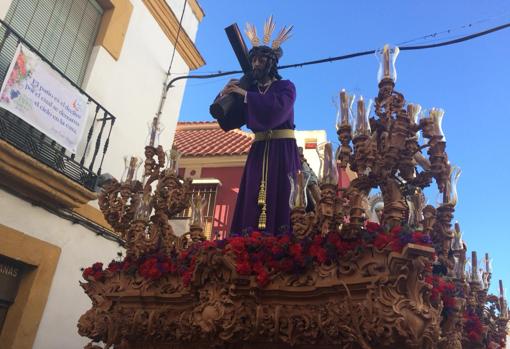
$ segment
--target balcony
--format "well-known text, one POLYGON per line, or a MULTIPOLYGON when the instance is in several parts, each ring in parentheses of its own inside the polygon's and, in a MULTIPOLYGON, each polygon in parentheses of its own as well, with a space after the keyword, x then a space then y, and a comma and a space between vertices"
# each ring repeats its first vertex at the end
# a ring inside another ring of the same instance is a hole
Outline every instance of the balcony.
POLYGON ((20 35, 5 22, 0 19, 0 85, 3 83, 19 42, 27 47, 38 56, 82 94, 88 99, 88 120, 85 134, 76 154, 72 153, 45 134, 29 124, 16 115, 0 107, 0 173, 12 179, 1 183, 12 188, 10 183, 15 182, 25 188, 26 194, 31 196, 34 188, 45 196, 59 197, 64 200, 57 200, 58 204, 74 207, 95 198, 94 192, 107 150, 112 129, 116 119, 111 113, 67 77, 20 35), (27 189, 22 177, 33 177, 28 180, 33 188, 27 189), (23 165, 18 166, 12 163, 22 161, 23 165), (50 185, 45 189, 40 187, 50 185), (51 178, 55 173, 56 177, 51 178))

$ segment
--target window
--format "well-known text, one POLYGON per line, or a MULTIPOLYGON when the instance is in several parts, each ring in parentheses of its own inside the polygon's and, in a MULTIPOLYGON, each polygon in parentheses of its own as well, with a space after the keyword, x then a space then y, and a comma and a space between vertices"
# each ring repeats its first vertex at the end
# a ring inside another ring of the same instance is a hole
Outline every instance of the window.
MULTIPOLYGON (((207 184, 208 180, 199 179, 193 181, 192 188, 192 198, 196 195, 201 195, 203 202, 203 215, 205 223, 204 233, 208 239, 210 239, 212 231, 215 207, 216 203, 217 190, 219 181, 215 180, 211 180, 207 184), (202 181, 207 182, 203 183, 202 181)), ((177 215, 177 218, 191 218, 191 208, 189 208, 177 215)))
POLYGON ((316 149, 317 147, 317 138, 306 138, 304 142, 305 146, 304 148, 307 149, 316 149))
MULTIPOLYGON (((71 80, 78 85, 82 83, 100 23, 102 14, 102 10, 95 0, 13 0, 6 16, 5 21, 43 56, 52 63, 71 80)), ((4 49, 10 52, 2 55, 12 57, 17 45, 13 37, 9 37, 10 40, 6 40, 4 49)), ((9 64, 2 61, 0 65, 0 79, 5 74, 9 64)))
POLYGON ((10 306, 15 300, 20 282, 23 275, 24 265, 16 261, 0 255, 0 332, 1 332, 10 306))

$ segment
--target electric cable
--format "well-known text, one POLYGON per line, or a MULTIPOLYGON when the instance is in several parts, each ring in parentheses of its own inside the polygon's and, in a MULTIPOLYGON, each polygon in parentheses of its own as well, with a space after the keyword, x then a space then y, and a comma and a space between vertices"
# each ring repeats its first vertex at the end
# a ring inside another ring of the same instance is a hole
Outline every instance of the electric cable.
MULTIPOLYGON (((475 33, 458 38, 441 42, 431 44, 427 44, 399 47, 400 51, 410 51, 433 48, 457 44, 466 41, 490 34, 510 27, 510 22, 502 25, 490 28, 486 30, 475 33)), ((379 50, 374 49, 372 50, 362 51, 339 56, 293 64, 280 66, 278 68, 279 70, 291 68, 301 67, 318 64, 326 63, 374 54, 379 50)), ((233 71, 219 72, 214 74, 200 75, 194 75, 180 76, 170 80, 166 88, 167 90, 172 87, 174 82, 185 79, 207 79, 243 73, 242 69, 233 71)))

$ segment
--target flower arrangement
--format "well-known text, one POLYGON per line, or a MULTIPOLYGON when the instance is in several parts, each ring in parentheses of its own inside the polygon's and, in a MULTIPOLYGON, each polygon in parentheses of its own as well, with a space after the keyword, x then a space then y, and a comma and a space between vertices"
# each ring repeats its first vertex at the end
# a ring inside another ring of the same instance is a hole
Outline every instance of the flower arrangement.
POLYGON ((453 282, 449 281, 441 275, 432 275, 426 277, 425 281, 431 285, 432 285, 430 300, 437 305, 441 300, 443 303, 443 315, 447 316, 453 312, 455 305, 455 298, 459 295, 453 282))
POLYGON ((372 246, 379 250, 388 249, 392 251, 400 252, 407 243, 412 243, 430 246, 431 242, 429 236, 418 231, 414 231, 407 227, 397 226, 388 231, 374 223, 368 223, 360 238, 353 240, 344 240, 339 233, 331 232, 325 236, 317 235, 315 237, 299 240, 291 234, 286 234, 279 236, 266 235, 256 230, 245 236, 235 236, 220 240, 206 241, 195 244, 183 251, 169 255, 155 254, 150 254, 143 256, 137 260, 133 260, 127 257, 121 261, 112 261, 103 272, 101 263, 96 263, 82 272, 85 280, 103 281, 105 271, 113 273, 121 271, 135 273, 149 280, 156 280, 166 275, 180 275, 185 286, 189 285, 196 265, 197 257, 202 253, 212 250, 216 253, 229 254, 234 258, 236 265, 236 270, 239 275, 254 276, 259 286, 264 287, 269 281, 271 275, 281 272, 300 275, 315 264, 319 265, 336 263, 346 256, 361 252, 368 247, 372 246))
POLYGON ((478 343, 482 341, 483 331, 483 326, 479 316, 474 312, 468 310, 464 314, 464 330, 467 338, 472 342, 478 343))

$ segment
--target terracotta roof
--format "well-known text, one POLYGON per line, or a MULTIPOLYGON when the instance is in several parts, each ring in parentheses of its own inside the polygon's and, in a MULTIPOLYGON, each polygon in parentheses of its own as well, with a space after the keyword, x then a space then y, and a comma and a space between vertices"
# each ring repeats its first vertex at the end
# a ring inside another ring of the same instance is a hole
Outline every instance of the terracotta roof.
POLYGON ((244 155, 248 153, 253 139, 253 134, 239 130, 234 130, 227 132, 223 131, 219 126, 217 122, 178 122, 174 140, 174 146, 181 152, 183 157, 223 156, 228 155, 244 155))

